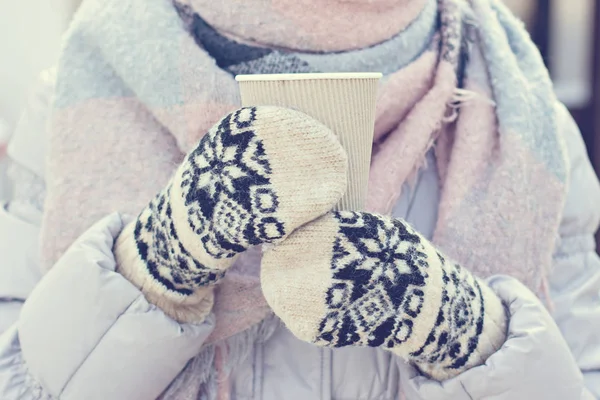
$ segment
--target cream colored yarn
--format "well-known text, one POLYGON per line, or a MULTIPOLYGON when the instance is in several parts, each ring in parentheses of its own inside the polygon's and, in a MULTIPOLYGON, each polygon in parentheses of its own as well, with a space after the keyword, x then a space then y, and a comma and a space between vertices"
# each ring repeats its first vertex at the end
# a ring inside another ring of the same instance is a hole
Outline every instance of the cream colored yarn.
POLYGON ((201 321, 211 309, 213 300, 212 286, 218 282, 240 253, 253 246, 282 241, 297 228, 327 212, 339 201, 346 189, 347 157, 335 135, 322 124, 300 112, 276 107, 250 107, 241 109, 229 115, 211 129, 194 150, 190 152, 165 189, 158 194, 140 214, 136 221, 127 227, 117 240, 115 251, 119 271, 140 289, 149 300, 179 321, 201 321))
POLYGON ((465 269, 447 259, 428 241, 403 221, 367 213, 341 211, 331 213, 299 229, 284 241, 265 252, 262 263, 261 280, 265 298, 274 311, 298 338, 322 346, 336 347, 353 346, 383 347, 414 363, 426 374, 438 380, 444 380, 482 363, 504 343, 507 319, 504 308, 497 296, 482 282, 465 269))

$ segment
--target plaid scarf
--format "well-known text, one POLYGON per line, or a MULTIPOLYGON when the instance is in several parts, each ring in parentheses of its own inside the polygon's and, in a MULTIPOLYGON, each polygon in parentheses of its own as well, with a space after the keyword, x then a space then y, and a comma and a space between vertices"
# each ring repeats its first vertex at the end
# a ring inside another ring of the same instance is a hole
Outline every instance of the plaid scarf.
MULTIPOLYGON (((184 155, 213 124, 240 104, 233 75, 243 73, 376 71, 385 73, 378 100, 368 210, 390 214, 403 186, 424 163, 426 152, 434 150, 440 177, 441 197, 433 242, 480 277, 502 272, 516 277, 541 294, 552 256, 566 192, 567 160, 556 124, 555 101, 549 77, 538 53, 522 26, 498 0, 428 0, 414 20, 395 36, 376 45, 352 51, 324 53, 295 52, 247 45, 223 37, 189 7, 175 7, 167 0, 90 0, 83 5, 69 33, 59 67, 55 108, 51 131, 46 208, 42 230, 43 257, 48 268, 89 225, 111 211, 135 214, 162 188, 184 155)), ((257 250, 243 256, 219 288, 214 310, 218 323, 203 352, 191 362, 165 393, 164 398, 228 398, 226 379, 231 366, 244 357, 254 341, 268 337, 276 325, 261 292, 258 276, 260 256, 257 250)))

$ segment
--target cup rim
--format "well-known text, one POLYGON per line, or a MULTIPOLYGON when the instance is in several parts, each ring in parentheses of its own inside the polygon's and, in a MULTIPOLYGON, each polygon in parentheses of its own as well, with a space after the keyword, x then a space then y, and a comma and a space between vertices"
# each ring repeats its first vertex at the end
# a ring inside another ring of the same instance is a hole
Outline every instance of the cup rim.
POLYGON ((380 73, 367 72, 363 73, 347 73, 309 73, 287 74, 246 74, 236 75, 235 80, 238 82, 265 81, 280 81, 303 80, 325 80, 338 79, 342 80, 349 79, 381 79, 383 75, 380 73))

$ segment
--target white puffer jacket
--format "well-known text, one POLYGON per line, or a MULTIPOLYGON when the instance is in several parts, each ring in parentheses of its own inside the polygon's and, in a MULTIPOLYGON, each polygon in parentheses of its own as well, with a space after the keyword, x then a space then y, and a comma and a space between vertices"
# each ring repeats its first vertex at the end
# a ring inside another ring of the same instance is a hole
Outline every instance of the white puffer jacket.
MULTIPOLYGON (((568 400, 600 399, 600 260, 595 252, 594 234, 600 219, 600 187, 588 160, 579 132, 566 111, 562 108, 562 122, 571 160, 570 190, 564 212, 551 280, 551 293, 555 306, 552 318, 537 299, 521 284, 508 277, 495 277, 488 282, 507 305, 511 315, 509 336, 504 346, 484 364, 442 384, 429 380, 388 352, 367 348, 323 349, 298 341, 282 325, 266 343, 255 343, 249 357, 234 370, 232 399, 281 400, 395 400, 400 398, 401 389, 408 400, 475 399, 513 400, 546 399, 568 400)), ((0 397, 4 400, 29 399, 152 399, 162 392, 200 348, 213 327, 211 318, 201 325, 180 325, 149 304, 135 287, 116 272, 111 244, 125 224, 119 215, 108 216, 82 236, 46 276, 41 277, 38 259, 39 215, 31 204, 18 201, 0 208, 0 397)), ((393 213, 407 220, 426 236, 431 237, 435 223, 439 191, 434 158, 429 154, 429 167, 421 172, 416 187, 404 191, 393 213)), ((43 128, 34 124, 17 134, 9 150, 13 161, 43 179, 43 128)))

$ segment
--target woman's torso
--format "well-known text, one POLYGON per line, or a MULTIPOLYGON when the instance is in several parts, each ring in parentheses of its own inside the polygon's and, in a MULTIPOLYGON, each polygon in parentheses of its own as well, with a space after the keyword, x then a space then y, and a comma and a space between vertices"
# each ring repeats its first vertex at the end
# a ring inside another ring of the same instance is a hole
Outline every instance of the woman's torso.
MULTIPOLYGON (((241 400, 304 400, 309 399, 354 400, 377 400, 398 399, 400 383, 399 358, 384 350, 371 348, 350 348, 332 349, 320 348, 297 339, 281 324, 265 342, 258 341, 251 346, 250 354, 239 365, 234 366, 230 380, 232 399, 241 400)), ((420 17, 421 23, 414 23, 407 28, 412 36, 419 39, 409 43, 398 37, 376 46, 356 51, 331 54, 327 57, 321 57, 317 54, 291 54, 275 50, 256 51, 248 46, 236 44, 212 32, 210 27, 203 26, 201 20, 196 22, 194 35, 205 36, 205 47, 212 48, 226 47, 228 55, 237 54, 253 60, 243 62, 233 59, 217 60, 221 67, 233 74, 244 73, 346 71, 380 71, 389 74, 400 69, 415 59, 427 46, 434 32, 433 26, 436 16, 435 1, 431 0, 420 17), (252 70, 258 65, 260 70, 252 70)), ((434 156, 432 151, 427 154, 427 167, 420 170, 413 185, 405 185, 393 212, 393 216, 405 219, 426 237, 431 238, 435 225, 439 200, 438 174, 434 156)), ((44 141, 38 141, 37 146, 41 146, 44 141)), ((202 38, 197 36, 198 42, 202 42, 202 38)))
MULTIPOLYGON (((295 338, 281 323, 270 338, 264 342, 258 341, 251 345, 250 354, 238 365, 234 366, 231 377, 231 400, 311 400, 315 399, 332 400, 397 400, 400 386, 399 358, 382 349, 353 347, 334 349, 321 348, 295 338)), ((404 185, 401 196, 394 208, 393 215, 406 220, 425 236, 431 239, 437 218, 437 208, 440 196, 436 161, 432 150, 427 154, 426 167, 419 171, 413 185, 404 185)), ((24 179, 22 174, 17 182, 21 195, 12 203, 30 205, 22 208, 32 210, 24 214, 15 209, 24 218, 35 224, 39 224, 35 206, 38 192, 30 190, 33 182, 43 185, 43 179, 34 172, 29 172, 30 179, 24 179)), ((27 147, 15 146, 19 164, 15 164, 15 170, 29 171, 27 162, 38 149, 43 152, 44 140, 28 141, 27 147)))

